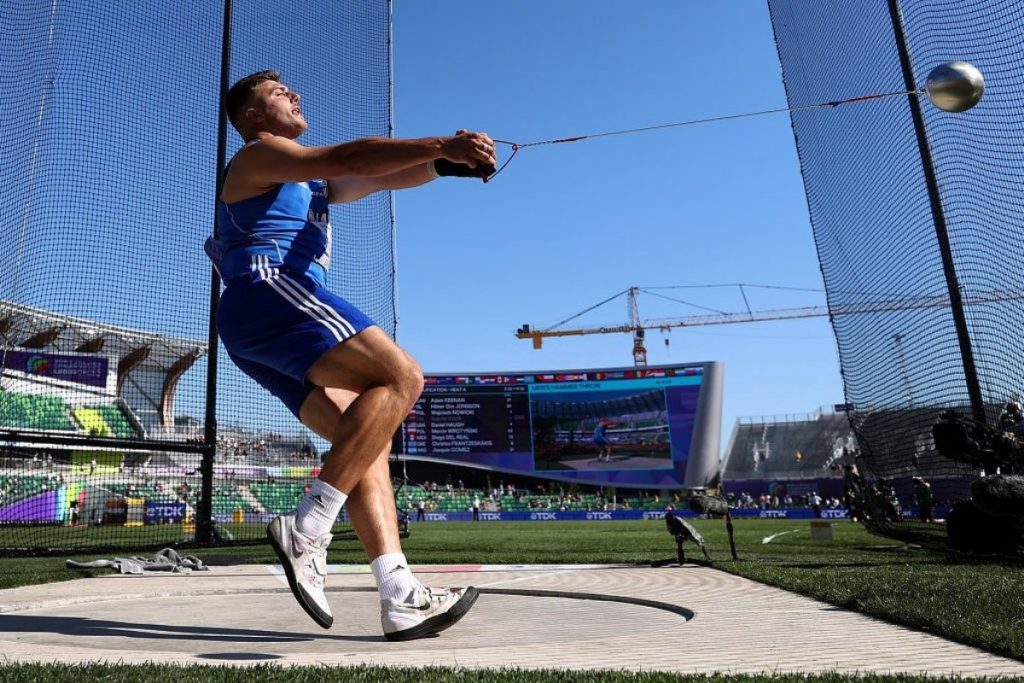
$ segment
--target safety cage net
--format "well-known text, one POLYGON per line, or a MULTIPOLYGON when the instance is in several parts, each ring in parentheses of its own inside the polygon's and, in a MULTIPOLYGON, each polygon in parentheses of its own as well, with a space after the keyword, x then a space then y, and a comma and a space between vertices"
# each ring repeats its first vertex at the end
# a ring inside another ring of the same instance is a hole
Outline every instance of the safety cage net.
MULTIPOLYGON (((300 93, 310 131, 299 142, 314 145, 391 134, 390 2, 386 0, 242 0, 184 6, 154 1, 19 0, 0 7, 0 86, 18 99, 0 124, 0 251, 5 254, 0 289, 0 550, 26 552, 156 546, 193 542, 263 539, 268 518, 293 507, 321 462, 323 447, 279 402, 236 368, 221 346, 211 361, 211 266, 202 246, 214 228, 222 70, 226 57, 229 83, 257 70, 279 70, 286 85, 300 93), (215 398, 216 440, 206 418, 215 398), (215 392, 207 391, 210 368, 216 367, 215 392)), ((357 202, 331 207, 334 249, 327 286, 362 309, 389 333, 395 334, 393 219, 390 193, 377 193, 357 202)), ((243 144, 231 127, 225 128, 227 160, 243 144)))

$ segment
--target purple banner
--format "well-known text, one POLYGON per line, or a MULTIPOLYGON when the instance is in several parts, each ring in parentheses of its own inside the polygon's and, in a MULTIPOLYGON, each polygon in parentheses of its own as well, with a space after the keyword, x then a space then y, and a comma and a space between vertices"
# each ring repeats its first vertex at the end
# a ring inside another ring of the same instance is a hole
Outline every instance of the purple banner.
POLYGON ((0 522, 56 522, 57 498, 57 490, 51 490, 0 508, 0 522))
POLYGON ((6 350, 0 353, 0 361, 5 369, 52 379, 106 388, 108 373, 108 359, 102 356, 54 354, 31 351, 6 350))

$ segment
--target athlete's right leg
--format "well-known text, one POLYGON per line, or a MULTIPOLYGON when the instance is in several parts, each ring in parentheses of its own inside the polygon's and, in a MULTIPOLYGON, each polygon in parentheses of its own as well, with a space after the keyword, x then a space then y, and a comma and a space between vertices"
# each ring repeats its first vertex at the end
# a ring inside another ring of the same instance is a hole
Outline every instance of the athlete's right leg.
POLYGON ((318 387, 342 389, 356 396, 343 412, 334 419, 333 425, 326 425, 332 444, 319 478, 345 494, 350 494, 382 452, 389 448, 392 437, 417 400, 423 388, 422 372, 415 360, 399 347, 379 327, 370 327, 329 350, 312 365, 306 375, 306 381, 318 387))

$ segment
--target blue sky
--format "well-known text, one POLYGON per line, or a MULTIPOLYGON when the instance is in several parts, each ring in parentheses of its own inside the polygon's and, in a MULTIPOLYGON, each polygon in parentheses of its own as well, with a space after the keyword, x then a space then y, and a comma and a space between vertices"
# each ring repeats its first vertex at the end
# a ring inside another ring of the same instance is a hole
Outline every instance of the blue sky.
MULTIPOLYGON (((822 285, 789 117, 773 116, 526 149, 491 184, 452 178, 396 194, 399 268, 399 340, 429 372, 548 369, 632 365, 631 340, 627 334, 550 339, 539 352, 512 335, 522 323, 547 326, 631 286, 697 285, 744 282, 820 289, 822 285)), ((394 6, 395 119, 398 137, 433 135, 466 128, 486 131, 496 138, 526 142, 787 106, 766 2, 559 2, 475 3, 449 0, 427 3, 397 0, 394 6)), ((843 400, 834 338, 826 318, 804 320, 673 330, 666 348, 661 332, 648 335, 649 364, 717 360, 725 362, 723 448, 737 416, 806 412, 843 400)), ((744 310, 738 289, 662 290, 667 295, 719 310, 744 310)), ((824 304, 824 294, 748 289, 754 310, 824 304)), ((642 294, 640 304, 642 318, 687 316, 701 310, 642 294)), ((626 321, 624 297, 577 320, 583 326, 626 321)))

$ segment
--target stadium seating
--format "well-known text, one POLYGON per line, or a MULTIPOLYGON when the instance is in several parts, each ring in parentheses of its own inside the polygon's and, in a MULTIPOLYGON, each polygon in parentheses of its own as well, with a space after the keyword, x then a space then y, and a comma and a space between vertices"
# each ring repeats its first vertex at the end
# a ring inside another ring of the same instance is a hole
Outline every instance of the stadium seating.
POLYGON ((249 489, 268 513, 279 514, 284 514, 295 510, 304 493, 304 484, 287 483, 259 484, 249 484, 249 489))
POLYGON ((88 434, 96 436, 124 438, 136 438, 138 434, 129 421, 122 408, 115 404, 104 404, 106 405, 85 406, 72 409, 72 413, 88 434))
POLYGON ((230 485, 219 485, 214 487, 214 494, 212 502, 212 510, 214 514, 230 514, 238 510, 251 511, 251 506, 241 494, 238 487, 230 485))
POLYGON ((46 488, 57 486, 51 477, 31 476, 0 475, 0 490, 3 494, 2 499, 2 504, 7 504, 33 496, 41 492, 46 488))
POLYGON ((178 495, 168 486, 161 491, 155 484, 131 484, 124 482, 103 483, 103 487, 115 494, 128 497, 142 498, 150 502, 159 503, 172 503, 178 501, 178 495))
POLYGON ((121 406, 112 404, 70 407, 63 397, 0 391, 0 427, 46 431, 83 432, 90 435, 107 437, 134 438, 139 435, 121 406))
POLYGON ((53 431, 76 431, 75 427, 71 420, 68 405, 62 398, 55 396, 46 396, 0 391, 0 426, 8 428, 53 431))
MULTIPOLYGON (((505 511, 556 510, 577 511, 592 511, 604 509, 605 503, 596 492, 568 495, 561 499, 557 493, 536 493, 538 494, 501 495, 497 501, 497 509, 505 511)), ((400 506, 415 509, 417 501, 424 500, 428 509, 440 512, 463 512, 471 509, 473 497, 478 497, 484 503, 483 508, 489 508, 489 497, 484 491, 464 490, 456 490, 451 492, 441 489, 429 491, 417 486, 407 486, 397 495, 400 506)), ((638 510, 664 510, 669 501, 663 500, 652 495, 648 497, 618 497, 616 501, 619 507, 638 510)))
POLYGON ((73 408, 72 413, 75 418, 88 434, 92 436, 106 437, 111 435, 111 430, 101 415, 96 409, 88 407, 73 408))
POLYGON ((108 404, 106 405, 94 406, 93 409, 98 412, 109 429, 113 436, 120 438, 134 438, 139 436, 121 407, 115 404, 108 404))

